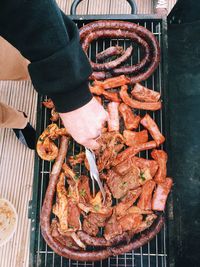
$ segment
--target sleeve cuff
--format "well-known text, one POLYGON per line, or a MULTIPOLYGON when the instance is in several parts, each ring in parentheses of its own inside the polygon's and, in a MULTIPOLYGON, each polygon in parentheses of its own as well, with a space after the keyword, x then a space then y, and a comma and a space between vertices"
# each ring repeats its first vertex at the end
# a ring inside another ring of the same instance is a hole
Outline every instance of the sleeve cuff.
POLYGON ((88 82, 84 82, 86 83, 81 84, 77 90, 71 91, 69 91, 65 93, 48 95, 53 101, 55 105, 57 113, 58 112, 63 113, 72 111, 81 107, 88 103, 92 98, 93 97, 90 91, 88 86, 88 82))

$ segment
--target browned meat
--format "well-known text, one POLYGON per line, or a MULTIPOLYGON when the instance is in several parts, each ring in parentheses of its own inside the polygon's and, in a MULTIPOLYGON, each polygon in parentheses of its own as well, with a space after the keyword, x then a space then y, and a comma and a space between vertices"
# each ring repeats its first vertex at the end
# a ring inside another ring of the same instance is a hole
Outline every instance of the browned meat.
POLYGON ((70 158, 68 159, 71 166, 75 166, 77 164, 82 164, 80 163, 84 162, 85 158, 85 152, 80 152, 79 154, 72 156, 68 157, 70 158))
POLYGON ((132 213, 134 214, 128 214, 121 218, 118 222, 122 228, 123 233, 124 231, 128 231, 136 229, 141 225, 143 216, 140 214, 132 213))
POLYGON ((102 214, 95 213, 91 213, 84 219, 83 226, 83 230, 87 233, 93 236, 95 236, 97 235, 99 231, 99 227, 103 227, 105 226, 105 222, 106 220, 109 216, 102 215, 102 214))
POLYGON ((114 131, 118 132, 119 130, 119 112, 118 107, 119 109, 119 104, 115 102, 110 102, 107 107, 109 116, 108 125, 108 131, 110 132, 114 131))
POLYGON ((66 247, 72 248, 72 249, 76 250, 80 250, 80 247, 78 246, 70 235, 69 236, 67 235, 61 235, 61 233, 59 231, 59 224, 56 219, 53 219, 51 225, 51 233, 52 237, 53 237, 66 247))
POLYGON ((147 88, 147 87, 140 85, 142 84, 136 83, 132 91, 131 92, 132 96, 136 99, 143 102, 143 101, 146 102, 155 102, 159 101, 160 97, 160 93, 154 91, 147 88))
POLYGON ((98 151, 97 158, 98 158, 97 163, 98 168, 99 172, 103 170, 104 169, 109 169, 113 161, 116 157, 118 152, 123 148, 124 139, 122 135, 121 134, 117 132, 113 132, 113 133, 108 132, 103 134, 102 134, 101 138, 97 141, 100 143, 101 147, 100 151, 98 151))
POLYGON ((124 121, 125 127, 127 130, 131 130, 135 129, 134 130, 138 128, 140 120, 141 120, 141 117, 139 116, 135 116, 133 112, 130 107, 123 103, 121 103, 119 107, 119 111, 121 115, 122 116, 124 121))
POLYGON ((153 111, 161 109, 162 106, 160 101, 156 102, 141 102, 130 97, 128 93, 128 87, 129 86, 125 85, 123 86, 122 86, 119 94, 124 103, 131 107, 136 109, 149 110, 153 111))
POLYGON ((133 166, 129 170, 129 172, 122 176, 111 170, 108 171, 107 178, 106 182, 114 198, 118 199, 124 196, 129 190, 134 189, 135 189, 140 186, 139 179, 140 175, 140 171, 137 167, 133 166))
POLYGON ((124 198, 122 198, 121 202, 116 205, 115 209, 116 215, 117 217, 121 217, 125 215, 126 214, 128 209, 132 206, 140 195, 142 190, 140 187, 134 190, 130 190, 124 198))
POLYGON ((123 75, 121 75, 117 77, 109 78, 103 81, 103 82, 95 80, 94 83, 95 86, 100 86, 104 88, 104 89, 115 88, 119 87, 126 84, 130 83, 130 79, 127 77, 123 75))
POLYGON ((144 184, 142 188, 142 192, 140 196, 139 200, 137 204, 138 207, 143 210, 151 210, 152 206, 151 204, 152 198, 152 194, 156 184, 153 180, 150 180, 148 181, 144 184))
POLYGON ((68 226, 68 204, 67 191, 65 187, 65 177, 64 173, 61 172, 60 177, 59 175, 59 180, 57 184, 57 194, 56 203, 53 207, 53 213, 58 217, 59 221, 60 228, 62 231, 63 232, 67 232, 69 227, 68 226))
POLYGON ((139 144, 136 146, 130 147, 118 154, 116 158, 113 160, 112 165, 112 166, 116 166, 117 165, 125 160, 129 160, 127 159, 130 158, 134 156, 140 152, 142 151, 152 149, 157 147, 155 146, 157 146, 155 141, 150 141, 145 143, 139 144))
POLYGON ((45 107, 49 109, 51 109, 55 107, 53 101, 51 99, 47 99, 47 100, 42 102, 45 107))
POLYGON ((73 180, 76 180, 77 178, 75 172, 65 163, 63 163, 62 168, 64 172, 65 176, 73 180))
POLYGON ((174 181, 170 178, 168 176, 165 180, 165 182, 158 184, 153 196, 152 203, 152 209, 155 210, 160 211, 164 211, 168 195, 171 189, 173 182, 174 181))
POLYGON ((123 135, 125 139, 125 144, 128 146, 136 146, 140 144, 148 142, 148 134, 147 130, 143 130, 139 132, 136 132, 128 130, 124 130, 123 133, 123 135))
POLYGON ((78 187, 80 202, 87 203, 89 203, 91 199, 91 196, 89 182, 89 178, 86 176, 82 175, 79 179, 78 187))
POLYGON ((158 146, 163 143, 164 143, 165 139, 165 138, 161 133, 157 125, 153 119, 151 118, 149 114, 146 114, 142 119, 140 122, 144 127, 148 130, 152 137, 155 141, 157 145, 158 146))
POLYGON ((105 226, 104 231, 104 236, 106 240, 109 240, 113 238, 118 235, 121 235, 123 232, 122 227, 117 221, 116 215, 117 214, 113 213, 112 217, 108 220, 105 226))
POLYGON ((155 175, 158 169, 158 163, 154 160, 150 160, 137 157, 133 157, 133 163, 135 163, 137 167, 141 169, 141 170, 145 169, 149 169, 151 177, 153 178, 155 175))
POLYGON ((157 161, 159 168, 158 166, 158 170, 154 178, 154 179, 157 183, 161 183, 165 181, 167 173, 167 165, 166 167, 168 157, 166 152, 165 152, 162 150, 153 150, 151 153, 152 158, 157 161))
POLYGON ((69 198, 68 201, 68 218, 67 216, 68 221, 68 225, 69 229, 75 230, 74 231, 82 229, 81 228, 80 215, 80 211, 78 207, 77 206, 77 205, 73 199, 69 198))
POLYGON ((135 234, 143 231, 150 227, 153 223, 157 217, 155 214, 150 214, 149 216, 148 214, 144 221, 142 221, 142 222, 137 228, 134 232, 135 234))
POLYGON ((124 52, 124 51, 123 47, 117 46, 112 46, 108 48, 101 52, 97 54, 96 53, 96 58, 98 61, 102 61, 112 56, 118 55, 122 55, 124 52))

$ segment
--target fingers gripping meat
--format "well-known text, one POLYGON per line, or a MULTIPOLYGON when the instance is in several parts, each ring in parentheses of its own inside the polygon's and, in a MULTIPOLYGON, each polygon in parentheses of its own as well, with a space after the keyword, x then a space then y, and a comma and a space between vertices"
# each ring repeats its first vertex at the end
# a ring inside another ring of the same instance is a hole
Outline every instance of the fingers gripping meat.
POLYGON ((165 139, 165 138, 161 133, 157 125, 153 119, 151 118, 149 114, 146 114, 142 119, 140 122, 144 127, 148 130, 152 137, 155 141, 157 145, 158 146, 163 143, 164 143, 165 139))
POLYGON ((154 178, 154 180, 158 183, 166 182, 165 181, 167 173, 167 165, 166 167, 168 157, 166 152, 165 152, 162 150, 153 150, 151 153, 152 158, 157 162, 159 167, 157 172, 154 178))
POLYGON ((131 109, 125 104, 123 103, 121 103, 119 107, 120 114, 122 115, 126 129, 129 130, 133 130, 134 128, 134 130, 138 128, 140 120, 141 120, 141 117, 139 116, 135 116, 131 109))
POLYGON ((161 109, 161 104, 160 100, 159 102, 140 102, 134 99, 129 96, 127 90, 128 92, 128 86, 124 85, 123 87, 122 85, 120 92, 120 96, 122 99, 124 103, 133 108, 138 109, 147 110, 151 110, 153 111, 161 109))
POLYGON ((146 102, 155 102, 159 101, 160 97, 160 93, 156 92, 145 87, 138 83, 136 83, 132 91, 131 92, 132 96, 136 99, 143 102, 143 101, 146 102))

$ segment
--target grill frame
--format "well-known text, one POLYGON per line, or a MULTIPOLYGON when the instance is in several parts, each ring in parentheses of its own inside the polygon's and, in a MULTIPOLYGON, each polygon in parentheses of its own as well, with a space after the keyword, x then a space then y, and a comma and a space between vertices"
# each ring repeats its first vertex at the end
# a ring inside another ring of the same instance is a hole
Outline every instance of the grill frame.
MULTIPOLYGON (((120 267, 124 266, 149 267, 159 267, 174 266, 173 261, 173 251, 170 243, 173 226, 173 212, 172 197, 169 198, 166 215, 167 219, 164 227, 158 235, 150 242, 141 248, 126 254, 115 257, 112 257, 106 260, 98 262, 79 262, 65 259, 57 255, 46 245, 45 241, 42 241, 39 224, 39 216, 43 198, 48 182, 48 178, 52 164, 42 161, 36 154, 35 159, 34 173, 33 192, 33 196, 29 206, 29 217, 31 221, 30 259, 30 265, 35 267, 44 266, 52 267, 57 266, 67 267, 68 266, 101 266, 120 267), (41 249, 40 245, 44 247, 41 249)), ((168 73, 167 58, 167 24, 166 19, 155 15, 89 15, 85 16, 81 15, 70 16, 78 26, 97 20, 104 19, 122 20, 137 23, 141 25, 147 26, 148 29, 153 31, 156 37, 158 38, 161 49, 161 61, 155 73, 144 82, 146 86, 161 92, 161 97, 164 103, 162 111, 153 112, 149 112, 157 122, 166 137, 166 141, 164 148, 168 153, 170 158, 170 145, 169 143, 170 131, 168 115, 167 78, 168 73), (152 29, 149 29, 148 25, 151 25, 152 29)), ((50 122, 50 115, 47 109, 42 106, 42 101, 48 97, 38 96, 37 121, 37 136, 39 136, 43 130, 50 122)), ((141 155, 149 158, 149 154, 145 152, 141 155)), ((73 152, 75 148, 73 144, 72 150, 73 152)), ((170 166, 168 166, 169 173, 170 175, 170 166)), ((91 54, 91 48, 88 53, 91 54)))

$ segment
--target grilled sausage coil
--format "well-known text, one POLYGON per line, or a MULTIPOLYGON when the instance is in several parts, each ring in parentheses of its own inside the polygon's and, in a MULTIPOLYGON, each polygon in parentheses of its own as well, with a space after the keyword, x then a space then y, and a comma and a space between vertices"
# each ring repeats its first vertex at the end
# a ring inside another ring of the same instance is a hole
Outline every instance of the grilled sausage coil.
POLYGON ((109 20, 102 20, 87 24, 80 29, 80 39, 82 44, 83 50, 87 53, 88 48, 92 41, 101 38, 105 37, 120 38, 128 38, 137 43, 141 46, 144 51, 144 56, 142 60, 138 63, 132 66, 124 66, 117 68, 115 68, 123 63, 120 60, 121 57, 112 61, 105 63, 99 64, 91 62, 93 69, 101 72, 94 72, 90 78, 97 79, 104 79, 112 76, 113 75, 128 74, 135 75, 131 77, 131 84, 145 80, 154 72, 158 65, 160 61, 160 50, 158 42, 155 37, 150 31, 143 27, 139 25, 130 22, 109 20))

